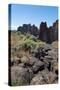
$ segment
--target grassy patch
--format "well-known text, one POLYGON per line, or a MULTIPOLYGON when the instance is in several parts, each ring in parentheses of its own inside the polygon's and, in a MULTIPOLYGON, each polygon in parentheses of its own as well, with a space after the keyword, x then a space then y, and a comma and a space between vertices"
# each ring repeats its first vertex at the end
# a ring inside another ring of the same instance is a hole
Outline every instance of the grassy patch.
POLYGON ((26 85, 27 83, 28 85, 27 80, 19 80, 15 79, 17 80, 12 80, 11 85, 14 86, 20 86, 18 85, 22 86, 20 85, 26 85))

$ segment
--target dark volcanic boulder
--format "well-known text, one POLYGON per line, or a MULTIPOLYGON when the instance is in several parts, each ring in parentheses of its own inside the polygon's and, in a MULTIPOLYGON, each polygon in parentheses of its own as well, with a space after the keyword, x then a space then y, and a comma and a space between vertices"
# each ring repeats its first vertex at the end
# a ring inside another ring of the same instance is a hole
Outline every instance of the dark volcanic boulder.
POLYGON ((54 83, 57 78, 57 75, 55 73, 51 72, 47 73, 49 74, 44 75, 44 79, 45 79, 47 84, 51 84, 54 83))
POLYGON ((39 85, 44 84, 50 84, 58 82, 57 81, 57 75, 55 73, 51 72, 49 72, 49 71, 45 69, 45 70, 42 71, 35 75, 34 79, 33 77, 30 84, 33 85, 38 85, 41 84, 39 85))
POLYGON ((33 74, 33 73, 30 69, 21 67, 19 66, 13 66, 11 69, 11 85, 14 85, 12 86, 17 85, 29 85, 31 78, 32 80, 33 74))
POLYGON ((41 74, 37 74, 31 81, 30 85, 39 85, 46 84, 46 83, 42 75, 41 74))
POLYGON ((49 51, 48 52, 49 57, 50 56, 55 60, 59 59, 58 58, 58 49, 53 49, 49 51))
POLYGON ((29 65, 32 66, 37 62, 40 61, 38 59, 32 56, 31 58, 30 56, 29 65))
POLYGON ((44 75, 46 75, 49 71, 46 69, 43 70, 38 72, 35 76, 36 77, 33 77, 30 84, 33 85, 38 85, 41 84, 39 85, 46 84, 46 81, 44 79, 44 75))
POLYGON ((53 60, 51 63, 51 67, 52 71, 58 75, 58 64, 57 60, 53 60))
POLYGON ((40 61, 38 61, 33 65, 32 69, 34 73, 38 73, 36 72, 40 71, 44 69, 44 63, 40 61))
POLYGON ((35 63, 39 61, 40 60, 32 56, 30 57, 23 56, 21 59, 21 62, 25 64, 25 66, 33 66, 34 64, 35 63))
POLYGON ((46 44, 42 45, 43 50, 46 51, 46 52, 51 50, 52 48, 50 44, 46 44))
POLYGON ((38 48, 37 52, 35 53, 35 57, 41 60, 44 59, 42 58, 48 55, 48 51, 52 50, 51 49, 51 45, 47 44, 43 44, 45 45, 42 45, 42 47, 38 48))

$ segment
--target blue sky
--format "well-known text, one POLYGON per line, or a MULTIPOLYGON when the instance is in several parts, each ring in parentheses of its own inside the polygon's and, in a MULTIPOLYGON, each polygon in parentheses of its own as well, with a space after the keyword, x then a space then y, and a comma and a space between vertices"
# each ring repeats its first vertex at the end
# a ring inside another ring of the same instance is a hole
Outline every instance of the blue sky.
POLYGON ((12 4, 11 7, 11 29, 17 29, 18 26, 22 26, 23 24, 27 24, 31 23, 32 25, 35 24, 38 28, 39 26, 42 21, 45 22, 46 20, 48 28, 50 26, 51 26, 54 21, 58 19, 58 7, 52 6, 42 6, 38 5, 40 6, 34 5, 30 5, 16 4, 12 4))

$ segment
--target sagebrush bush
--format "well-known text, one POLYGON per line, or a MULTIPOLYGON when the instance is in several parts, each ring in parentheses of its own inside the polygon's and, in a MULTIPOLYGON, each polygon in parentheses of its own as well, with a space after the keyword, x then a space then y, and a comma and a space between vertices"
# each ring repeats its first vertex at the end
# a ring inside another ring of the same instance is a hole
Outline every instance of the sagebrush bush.
MULTIPOLYGON (((22 33, 18 31, 14 33, 16 37, 17 38, 19 38, 15 41, 17 41, 15 45, 13 47, 17 50, 23 49, 26 50, 30 50, 32 52, 36 52, 37 51, 37 47, 38 48, 43 44, 45 44, 43 42, 37 39, 38 38, 33 35, 26 33, 27 34, 22 34, 22 33)), ((13 40, 12 39, 12 41, 13 41, 13 40)))

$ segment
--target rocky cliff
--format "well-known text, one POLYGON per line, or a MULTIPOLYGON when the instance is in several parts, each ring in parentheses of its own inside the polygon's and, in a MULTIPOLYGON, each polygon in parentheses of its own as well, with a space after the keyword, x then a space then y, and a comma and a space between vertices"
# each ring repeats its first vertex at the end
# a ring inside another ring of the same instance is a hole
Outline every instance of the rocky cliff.
POLYGON ((23 24, 23 26, 19 26, 17 30, 22 32, 23 33, 29 33, 35 36, 39 35, 38 34, 38 29, 35 25, 27 24, 23 24))
POLYGON ((58 40, 58 20, 56 20, 53 24, 53 25, 48 28, 47 25, 47 23, 45 22, 41 22, 39 29, 38 30, 37 26, 29 24, 23 24, 23 26, 19 26, 17 30, 23 33, 29 33, 37 37, 41 40, 47 43, 52 43, 54 41, 58 40))
POLYGON ((39 39, 40 39, 45 42, 49 43, 53 43, 51 42, 58 40, 58 20, 55 20, 57 21, 53 23, 53 25, 48 28, 47 25, 47 23, 45 22, 41 22, 39 32, 39 39))

